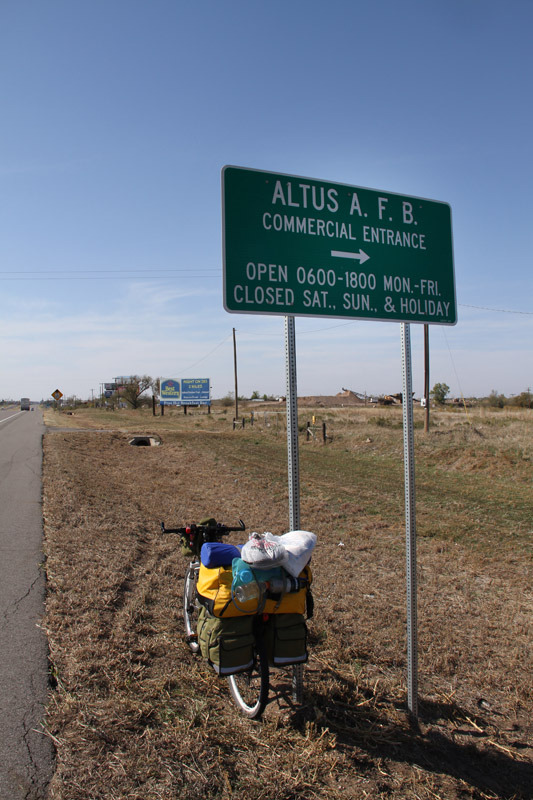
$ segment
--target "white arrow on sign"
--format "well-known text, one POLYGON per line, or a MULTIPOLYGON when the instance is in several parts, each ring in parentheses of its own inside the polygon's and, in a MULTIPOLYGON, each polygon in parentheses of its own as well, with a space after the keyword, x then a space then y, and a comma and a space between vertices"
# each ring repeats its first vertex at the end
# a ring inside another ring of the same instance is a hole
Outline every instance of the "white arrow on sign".
POLYGON ((348 259, 359 260, 360 264, 362 264, 371 258, 360 248, 359 253, 350 252, 346 251, 332 250, 330 255, 333 257, 347 258, 348 259))

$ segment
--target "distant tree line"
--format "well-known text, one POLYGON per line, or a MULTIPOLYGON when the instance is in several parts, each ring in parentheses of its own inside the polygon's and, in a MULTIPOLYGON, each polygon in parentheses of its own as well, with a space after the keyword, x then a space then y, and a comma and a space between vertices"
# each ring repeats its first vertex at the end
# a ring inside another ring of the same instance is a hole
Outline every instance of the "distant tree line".
MULTIPOLYGON (((532 408, 533 394, 529 389, 515 396, 507 397, 503 394, 499 393, 495 390, 492 390, 489 396, 484 398, 477 398, 478 403, 494 408, 514 407, 517 408, 532 408)), ((430 393, 433 400, 436 405, 444 405, 450 390, 446 383, 436 383, 430 393)))
POLYGON ((511 397, 507 397, 503 394, 498 393, 496 390, 493 390, 485 401, 490 407, 499 408, 509 407, 528 408, 532 408, 533 394, 529 389, 517 395, 511 397))
MULTIPOLYGON (((157 396, 159 392, 159 379, 154 379, 147 375, 133 375, 121 383, 110 398, 111 402, 124 402, 134 409, 151 404, 151 397, 146 393, 151 389, 153 394, 157 396)), ((532 408, 533 400, 533 392, 529 388, 518 395, 508 397, 494 389, 488 397, 476 398, 476 402, 493 408, 513 407, 518 408, 532 408)), ((438 406, 446 404, 450 390, 449 386, 443 382, 437 382, 430 393, 433 402, 438 406)), ((257 390, 253 390, 250 399, 239 395, 239 401, 252 400, 277 400, 277 396, 262 394, 257 390)), ((63 407, 71 407, 82 404, 81 400, 74 396, 64 398, 62 403, 63 407)), ((223 406, 231 406, 234 402, 234 392, 229 392, 218 402, 223 406)), ((471 402, 474 398, 469 398, 471 402)))

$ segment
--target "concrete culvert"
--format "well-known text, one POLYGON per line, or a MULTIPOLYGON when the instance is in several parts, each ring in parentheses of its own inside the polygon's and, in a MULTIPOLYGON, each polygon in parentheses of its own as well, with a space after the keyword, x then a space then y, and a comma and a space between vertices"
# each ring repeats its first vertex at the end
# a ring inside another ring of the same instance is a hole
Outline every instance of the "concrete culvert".
POLYGON ((162 443, 160 440, 154 437, 146 436, 137 436, 129 440, 129 444, 133 446, 158 446, 162 443))

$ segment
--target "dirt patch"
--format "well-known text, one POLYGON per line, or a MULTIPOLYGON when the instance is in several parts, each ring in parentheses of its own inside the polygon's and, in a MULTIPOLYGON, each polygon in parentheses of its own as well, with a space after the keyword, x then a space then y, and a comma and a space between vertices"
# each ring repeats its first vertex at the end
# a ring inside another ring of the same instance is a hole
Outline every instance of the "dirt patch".
POLYGON ((214 429, 161 433, 164 447, 133 448, 126 433, 50 433, 45 437, 44 476, 45 545, 48 591, 46 620, 54 688, 48 712, 48 730, 57 746, 57 769, 49 795, 55 800, 90 798, 237 798, 293 800, 297 798, 507 798, 530 798, 533 779, 531 660, 531 563, 506 549, 497 556, 437 537, 419 540, 420 721, 413 726, 406 712, 405 599, 404 550, 401 514, 375 512, 367 496, 341 470, 331 475, 334 446, 344 453, 345 440, 302 453, 302 524, 319 535, 314 564, 315 617, 309 624, 311 650, 303 708, 290 705, 287 676, 276 673, 272 698, 261 724, 245 721, 230 702, 226 684, 189 651, 182 638, 180 622, 183 562, 175 536, 160 536, 159 522, 182 524, 209 515, 233 525, 242 516, 249 530, 285 531, 287 522, 286 453, 282 436, 257 428, 236 434, 214 429), (330 476, 331 488, 304 466, 313 457, 319 474, 330 476), (334 486, 346 485, 341 498, 334 486))

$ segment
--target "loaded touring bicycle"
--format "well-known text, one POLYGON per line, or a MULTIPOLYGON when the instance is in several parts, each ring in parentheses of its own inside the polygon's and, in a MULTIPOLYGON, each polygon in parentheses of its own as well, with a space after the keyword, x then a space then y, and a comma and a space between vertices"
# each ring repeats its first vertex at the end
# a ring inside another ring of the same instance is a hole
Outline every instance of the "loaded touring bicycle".
POLYGON ((183 595, 183 612, 186 640, 192 652, 205 658, 219 676, 227 679, 232 698, 241 712, 251 719, 259 719, 268 702, 271 668, 288 668, 291 672, 293 701, 301 704, 303 691, 303 666, 307 659, 307 633, 306 618, 312 617, 311 572, 308 562, 317 537, 309 532, 294 532, 278 537, 267 534, 253 534, 242 548, 222 541, 229 533, 246 530, 242 520, 237 527, 226 526, 210 518, 199 523, 177 528, 167 528, 161 523, 162 532, 180 534, 182 554, 191 559, 185 573, 183 595))

